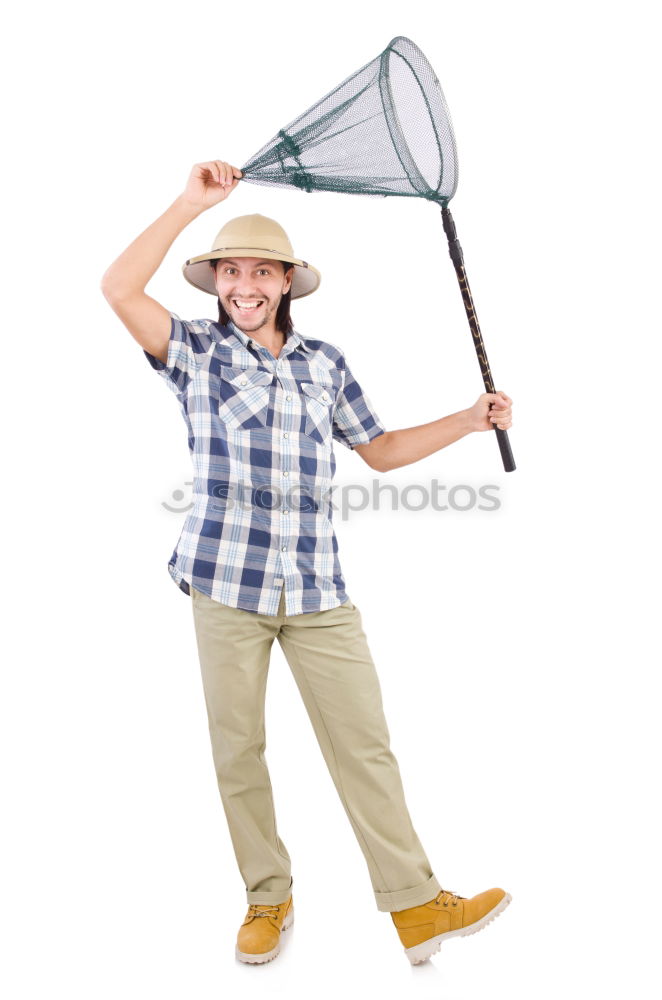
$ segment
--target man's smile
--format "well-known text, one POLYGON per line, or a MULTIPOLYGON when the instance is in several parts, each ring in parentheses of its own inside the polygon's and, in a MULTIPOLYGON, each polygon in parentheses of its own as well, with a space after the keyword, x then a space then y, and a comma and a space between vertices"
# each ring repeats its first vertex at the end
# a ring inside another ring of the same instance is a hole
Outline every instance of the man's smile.
POLYGON ((239 299, 231 299, 232 303, 237 307, 240 312, 249 313, 247 312, 256 311, 264 302, 264 300, 258 299, 247 300, 239 299))

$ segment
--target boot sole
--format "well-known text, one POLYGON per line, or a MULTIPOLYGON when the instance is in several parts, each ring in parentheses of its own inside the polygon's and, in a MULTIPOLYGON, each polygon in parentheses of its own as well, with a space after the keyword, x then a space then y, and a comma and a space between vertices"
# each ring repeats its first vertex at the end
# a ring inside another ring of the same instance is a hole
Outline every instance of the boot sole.
MULTIPOLYGON (((240 961, 252 964, 260 964, 268 962, 275 958, 279 954, 281 943, 280 934, 278 941, 274 948, 267 952, 259 953, 243 953, 236 945, 235 950, 235 957, 240 961)), ((281 929, 281 933, 289 928, 293 922, 294 914, 293 903, 285 917, 281 929)))
POLYGON ((405 949, 405 953, 413 965, 426 961, 430 956, 438 951, 442 942, 452 937, 469 935, 477 932, 483 928, 499 915, 512 900, 512 896, 507 892, 501 901, 482 917, 468 926, 439 934, 412 947, 405 949))

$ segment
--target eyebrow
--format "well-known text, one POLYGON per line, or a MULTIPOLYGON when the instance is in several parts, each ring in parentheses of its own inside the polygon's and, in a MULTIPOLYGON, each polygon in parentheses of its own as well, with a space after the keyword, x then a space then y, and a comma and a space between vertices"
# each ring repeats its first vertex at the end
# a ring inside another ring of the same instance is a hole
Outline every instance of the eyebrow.
MULTIPOLYGON (((263 264, 273 265, 275 262, 272 260, 264 260, 259 262, 254 266, 259 267, 265 265, 263 264)), ((233 264, 237 264, 238 260, 230 258, 222 258, 223 263, 226 264, 230 263, 233 264)), ((240 259, 245 259, 244 257, 240 259)))

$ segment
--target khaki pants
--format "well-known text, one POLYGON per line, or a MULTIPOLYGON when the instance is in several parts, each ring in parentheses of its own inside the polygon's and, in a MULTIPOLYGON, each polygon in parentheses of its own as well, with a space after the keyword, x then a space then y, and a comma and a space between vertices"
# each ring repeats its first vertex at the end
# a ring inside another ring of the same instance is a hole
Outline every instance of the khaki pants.
POLYGON ((248 903, 280 903, 288 897, 293 884, 289 854, 277 831, 271 782, 264 754, 266 744, 264 716, 266 686, 272 642, 277 638, 292 671, 325 760, 368 867, 377 907, 381 911, 396 911, 430 901, 441 889, 410 820, 396 757, 391 753, 379 682, 362 627, 359 609, 349 600, 334 609, 288 616, 284 612, 284 594, 275 617, 223 605, 191 587, 191 598, 216 775, 236 859, 245 884, 248 903))

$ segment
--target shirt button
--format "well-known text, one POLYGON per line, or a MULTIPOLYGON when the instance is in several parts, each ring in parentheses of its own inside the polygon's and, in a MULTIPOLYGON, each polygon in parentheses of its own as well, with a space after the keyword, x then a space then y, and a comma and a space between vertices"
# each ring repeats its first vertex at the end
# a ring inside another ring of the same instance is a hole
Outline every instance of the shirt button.
POLYGON ((322 400, 327 401, 329 397, 328 396, 326 392, 323 392, 321 395, 322 400))
POLYGON ((243 385, 246 385, 247 383, 247 379, 242 379, 241 383, 239 384, 243 385))
POLYGON ((288 509, 283 509, 282 513, 284 514, 288 514, 289 513, 288 509))
POLYGON ((286 397, 286 398, 289 402, 292 398, 291 394, 288 394, 286 397))
POLYGON ((287 547, 288 546, 284 545, 280 547, 282 551, 286 551, 287 547))
POLYGON ((289 474, 287 470, 283 471, 283 476, 287 477, 289 474))
POLYGON ((284 438, 288 438, 289 436, 287 432, 286 431, 283 435, 284 438))

